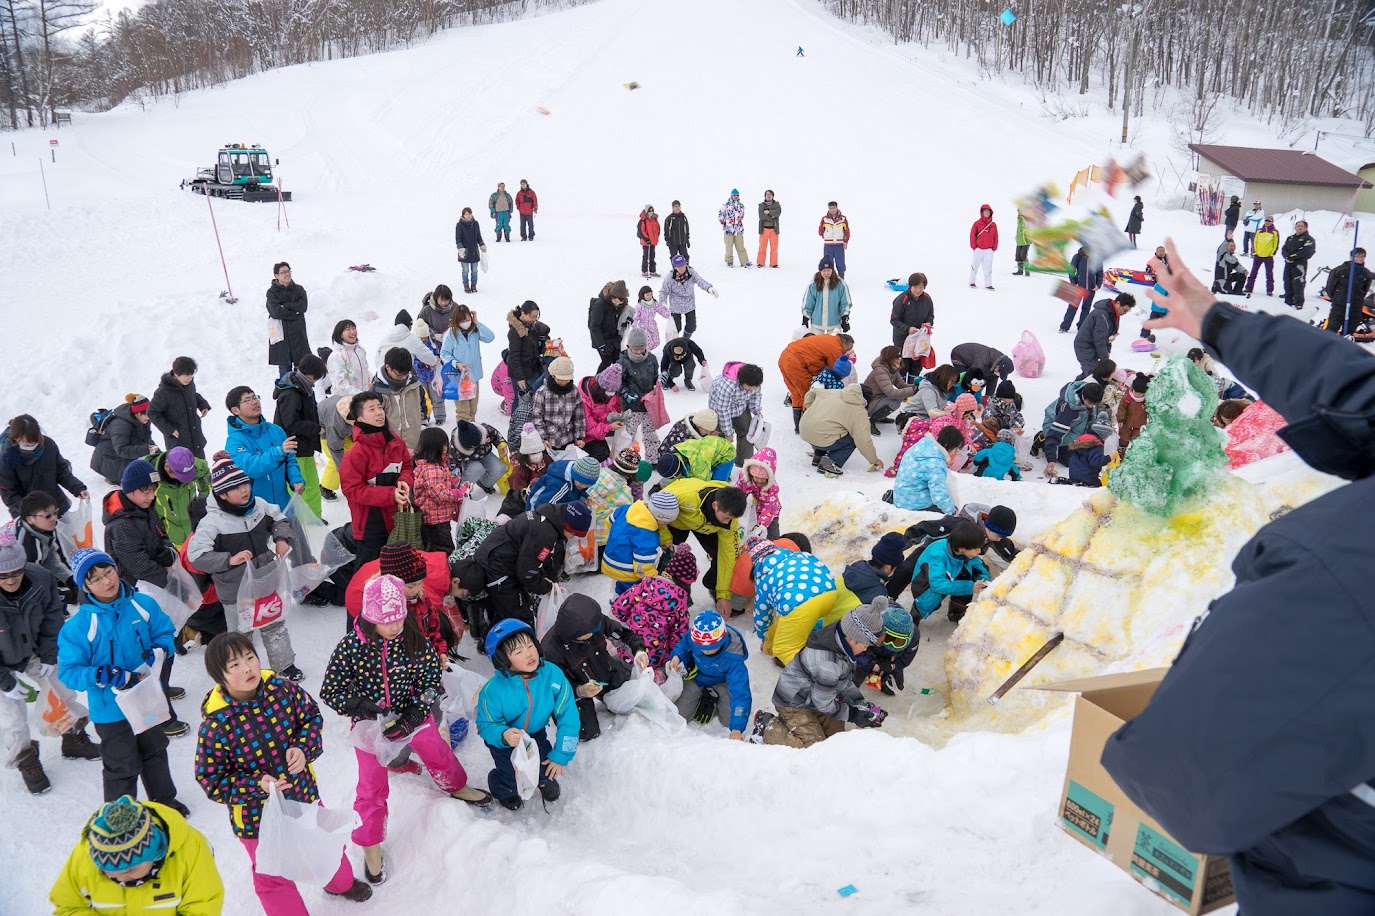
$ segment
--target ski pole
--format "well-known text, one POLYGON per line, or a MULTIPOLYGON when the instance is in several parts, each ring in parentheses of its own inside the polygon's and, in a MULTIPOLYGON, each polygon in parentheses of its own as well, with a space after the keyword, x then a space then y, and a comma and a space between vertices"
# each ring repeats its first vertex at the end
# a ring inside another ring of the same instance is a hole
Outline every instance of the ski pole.
POLYGON ((214 214, 209 193, 205 195, 213 229, 224 273, 228 295, 227 301, 232 304, 238 300, 233 296, 232 287, 227 270, 227 264, 225 260, 214 214))
POLYGON ((1359 233, 1359 220, 1357 220, 1354 227, 1353 240, 1353 246, 1351 254, 1351 268, 1348 273, 1348 282, 1346 308, 1342 331, 1343 336, 1349 335, 1352 322, 1351 312, 1356 274, 1355 253, 1358 247, 1359 233))
POLYGON ((285 207, 285 202, 283 193, 284 185, 279 181, 278 185, 279 203, 280 211, 282 216, 285 220, 287 229, 290 230, 289 214, 285 207))

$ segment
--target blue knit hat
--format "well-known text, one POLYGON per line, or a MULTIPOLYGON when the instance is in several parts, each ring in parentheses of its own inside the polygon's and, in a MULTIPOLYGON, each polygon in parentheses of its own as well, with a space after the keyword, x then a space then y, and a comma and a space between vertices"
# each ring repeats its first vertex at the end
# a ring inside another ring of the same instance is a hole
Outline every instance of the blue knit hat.
POLYGON ((130 462, 125 468, 121 477, 120 490, 127 494, 157 483, 161 480, 156 470, 150 462, 142 459, 137 459, 130 462))
POLYGON ((103 551, 92 548, 86 548, 75 551, 71 557, 71 565, 75 584, 85 592, 85 579, 94 567, 101 564, 116 565, 112 557, 103 551))
POLYGON ((122 872, 141 864, 161 861, 167 855, 168 843, 167 836, 160 823, 155 820, 150 809, 126 794, 117 800, 104 804, 88 824, 87 835, 89 853, 96 867, 103 872, 122 872))
POLYGON ((662 452, 655 470, 663 477, 667 479, 682 476, 684 472, 683 462, 677 452, 671 448, 662 452))
POLYGON ((573 462, 570 472, 572 481, 585 487, 590 487, 595 484, 600 474, 601 467, 597 460, 588 455, 584 455, 573 462))
POLYGON ((732 188, 730 194, 731 192, 731 196, 738 196, 740 192, 739 193, 738 189, 732 188))
POLYGON ((564 520, 566 528, 571 532, 581 537, 587 534, 592 524, 592 513, 585 503, 578 501, 566 504, 564 520))
POLYGON ((904 561, 904 538, 899 532, 888 532, 881 537, 871 550, 871 558, 882 565, 897 566, 904 561))
POLYGON ((845 356, 840 356, 831 367, 832 372, 839 378, 843 380, 849 376, 853 370, 853 363, 845 356))
POLYGON ((892 605, 883 614, 883 633, 881 638, 889 637, 883 640, 892 648, 899 650, 906 648, 914 633, 915 627, 912 614, 900 606, 892 605))
POLYGON ((482 439, 482 430, 475 424, 465 420, 459 420, 456 427, 454 436, 460 450, 466 453, 470 453, 478 447, 482 439))

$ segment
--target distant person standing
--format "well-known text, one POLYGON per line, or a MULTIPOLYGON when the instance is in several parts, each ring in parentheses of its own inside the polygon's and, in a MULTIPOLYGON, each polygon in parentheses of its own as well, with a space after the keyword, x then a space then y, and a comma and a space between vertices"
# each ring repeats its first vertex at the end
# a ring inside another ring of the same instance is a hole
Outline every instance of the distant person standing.
POLYGON ((456 224, 455 235, 458 258, 461 266, 464 291, 471 294, 475 292, 481 253, 487 251, 481 235, 480 226, 476 221, 471 207, 464 207, 460 219, 456 224))
POLYGON ((1266 275, 1266 296, 1272 296, 1274 287, 1273 264, 1275 255, 1279 248, 1279 234, 1270 217, 1265 217, 1260 229, 1255 233, 1252 242, 1252 265, 1245 289, 1246 298, 1250 297, 1262 265, 1266 275))
POLYGON ((1306 221, 1301 220, 1295 223, 1295 232, 1284 242, 1282 253, 1284 260, 1283 285, 1285 303, 1296 309, 1303 309, 1307 264, 1316 251, 1316 243, 1308 231, 1308 225, 1306 221))
POLYGON ((689 262, 688 249, 690 245, 690 228, 688 219, 682 210, 681 201, 673 200, 671 207, 671 212, 665 219, 663 227, 663 236, 670 259, 681 256, 685 262, 689 262))
POLYGON ((1030 244, 1024 215, 1018 210, 1014 240, 1016 245, 1014 258, 1017 266, 1014 275, 1030 276, 1030 272, 1025 266, 1028 256, 1030 244))
POLYGON ((514 201, 512 197, 505 189, 504 182, 499 182, 496 191, 488 198, 489 213, 495 221, 495 242, 505 241, 510 243, 510 216, 514 206, 514 201))
POLYGON ((1140 195, 1134 197, 1134 202, 1125 230, 1132 248, 1137 248, 1137 238, 1141 230, 1144 219, 1144 206, 1140 195))
POLYGON ((522 179, 520 183, 520 188, 515 196, 515 203, 516 209, 520 216, 520 234, 522 241, 533 240, 535 236, 533 217, 538 211, 538 197, 526 180, 522 179))
POLYGON ((269 326, 269 364, 277 367, 280 379, 290 373, 300 358, 312 352, 309 344, 305 316, 308 306, 307 294, 304 288, 294 282, 290 265, 284 261, 274 265, 274 279, 266 294, 266 308, 271 322, 269 326))
POLYGON ((724 233, 725 261, 727 267, 734 267, 734 255, 738 253, 742 267, 752 267, 743 240, 743 218, 744 210, 738 189, 732 189, 727 201, 718 212, 718 220, 724 233))
POLYGON ((1355 248, 1351 259, 1331 271, 1323 296, 1331 302, 1330 314, 1325 329, 1341 335, 1347 314, 1348 302, 1358 310, 1371 285, 1372 273, 1365 267, 1366 253, 1365 248, 1355 248))
POLYGON ((1224 214, 1224 221, 1225 239, 1229 240, 1233 239, 1235 231, 1240 221, 1240 201, 1237 195, 1231 196, 1229 205, 1224 214))
POLYGON ((642 278, 656 278, 661 275, 657 272, 656 257, 656 250, 661 234, 660 224, 657 214, 652 205, 646 205, 640 214, 637 226, 637 234, 642 250, 642 278))
POLYGON ((1253 202, 1253 209, 1248 212, 1244 220, 1243 250, 1242 255, 1247 256, 1252 254, 1254 237, 1260 230, 1266 218, 1259 200, 1253 202))
POLYGON ((773 190, 765 190, 764 199, 758 206, 759 245, 755 262, 760 267, 764 267, 766 252, 771 252, 770 267, 778 268, 781 205, 776 201, 773 190))
POLYGON ((844 278, 846 269, 845 254, 851 236, 847 218, 839 211, 837 202, 833 200, 828 202, 827 211, 821 219, 818 232, 823 240, 823 257, 831 260, 839 277, 844 278))
POLYGON ((802 45, 797 48, 796 57, 805 57, 804 51, 802 45))
POLYGON ((993 220, 993 211, 990 205, 985 204, 980 207, 980 216, 971 226, 969 241, 972 253, 969 283, 970 289, 976 286, 976 277, 979 270, 983 271, 986 289, 994 289, 991 279, 992 257, 998 246, 998 229, 993 220))

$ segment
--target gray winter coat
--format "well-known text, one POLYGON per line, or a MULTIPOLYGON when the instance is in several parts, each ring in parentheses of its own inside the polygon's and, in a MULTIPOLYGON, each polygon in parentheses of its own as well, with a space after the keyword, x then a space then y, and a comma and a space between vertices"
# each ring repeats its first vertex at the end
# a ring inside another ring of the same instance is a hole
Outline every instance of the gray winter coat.
POLYGON ((66 618, 64 605, 53 577, 39 566, 29 563, 24 568, 24 590, 13 596, 0 589, 0 692, 15 687, 14 673, 23 670, 33 656, 47 664, 57 664, 57 636, 66 618))
POLYGON ((149 454, 152 443, 150 425, 141 422, 133 416, 130 404, 126 403, 115 408, 105 427, 105 434, 94 450, 90 464, 91 468, 106 479, 118 484, 126 467, 131 461, 144 458, 149 454))
POLYGON ((25 551, 27 562, 41 566, 55 578, 59 586, 65 586, 73 581, 73 574, 62 540, 56 532, 48 533, 35 530, 27 522, 20 520, 14 526, 16 541, 25 551))
POLYGON ((1074 351, 1081 368, 1087 370, 1109 356, 1111 348, 1111 340, 1118 332, 1119 318, 1115 310, 1113 300, 1105 299, 1095 303, 1087 319, 1077 332, 1074 343, 1074 351))
POLYGON ((695 289, 700 288, 710 293, 712 285, 693 268, 689 266, 686 270, 686 274, 681 280, 677 276, 676 269, 672 269, 664 276, 659 293, 659 300, 667 304, 671 314, 685 314, 695 310, 695 289))
POLYGON ((923 378, 918 387, 914 399, 910 404, 911 412, 922 419, 930 419, 933 414, 949 412, 950 404, 946 395, 940 391, 936 385, 927 378, 923 378))
POLYGON ((238 590, 244 574, 244 564, 232 566, 229 559, 243 550, 253 550, 255 569, 264 566, 274 556, 273 541, 292 541, 292 526, 278 507, 260 498, 255 498, 252 508, 242 517, 228 513, 212 498, 207 501, 207 513, 188 543, 186 555, 193 566, 212 577, 221 603, 231 610, 237 602, 238 590))
POLYGON ((853 682, 854 660, 841 643, 842 636, 837 622, 812 633, 804 647, 790 662, 779 677, 772 699, 775 707, 796 707, 809 708, 842 721, 849 721, 851 707, 864 705, 864 698, 853 682))
POLYGON ((352 397, 351 395, 335 394, 323 401, 319 407, 319 421, 325 432, 324 437, 327 450, 337 468, 342 468, 344 453, 344 440, 353 435, 353 425, 339 412, 339 404, 342 399, 352 397))
POLYGON ((781 204, 776 200, 770 201, 766 200, 758 204, 758 233, 762 235, 766 229, 773 229, 776 233, 781 234, 780 218, 781 214, 781 204))

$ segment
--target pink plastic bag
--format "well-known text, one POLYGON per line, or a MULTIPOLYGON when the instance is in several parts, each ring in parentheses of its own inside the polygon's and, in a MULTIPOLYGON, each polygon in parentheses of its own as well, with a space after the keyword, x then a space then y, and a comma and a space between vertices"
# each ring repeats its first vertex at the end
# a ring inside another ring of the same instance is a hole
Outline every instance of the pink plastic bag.
POLYGON ((503 398, 504 409, 503 413, 509 414, 514 394, 514 387, 510 381, 509 374, 505 361, 503 359, 493 372, 490 378, 490 384, 494 392, 503 398))
POLYGON ((1035 335, 1030 330, 1024 330, 1020 342, 1013 347, 1012 354, 1015 370, 1022 376, 1028 378, 1036 378, 1040 376, 1044 368, 1046 359, 1044 352, 1035 335))
POLYGON ((1256 402, 1242 412, 1226 429, 1227 440, 1225 447, 1230 467, 1235 469, 1289 450, 1290 446, 1277 436, 1277 432, 1287 424, 1283 417, 1263 402, 1256 402))

